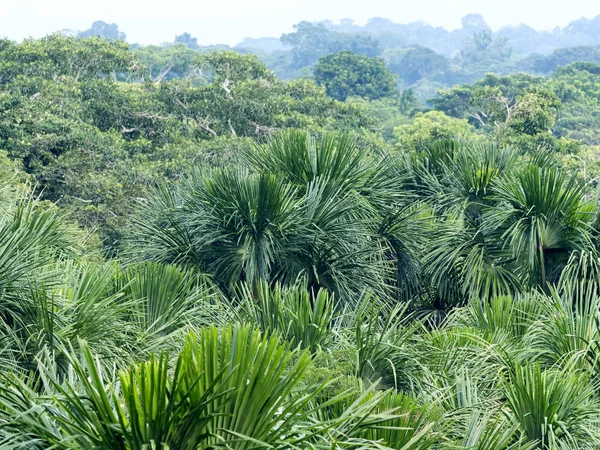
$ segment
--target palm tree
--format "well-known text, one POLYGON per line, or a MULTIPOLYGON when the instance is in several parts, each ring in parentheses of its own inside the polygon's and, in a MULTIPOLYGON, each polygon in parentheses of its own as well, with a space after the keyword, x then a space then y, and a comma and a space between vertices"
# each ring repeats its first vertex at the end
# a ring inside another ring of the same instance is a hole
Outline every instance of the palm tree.
POLYGON ((573 370, 544 370, 538 365, 527 365, 523 367, 516 366, 513 373, 505 380, 505 391, 508 405, 514 418, 529 441, 537 444, 538 448, 547 449, 574 448, 594 448, 599 445, 597 412, 600 406, 594 392, 594 387, 589 381, 589 375, 573 370))
POLYGON ((257 145, 251 150, 246 152, 244 156, 249 165, 257 172, 264 171, 280 175, 284 179, 299 188, 305 189, 309 184, 317 179, 326 179, 339 188, 354 189, 359 189, 364 186, 369 174, 373 169, 372 165, 367 164, 363 149, 357 147, 355 139, 347 135, 325 134, 318 140, 306 131, 298 130, 288 130, 275 136, 263 145, 257 145))
POLYGON ((136 221, 140 226, 140 233, 135 236, 131 246, 132 252, 140 259, 176 261, 193 265, 202 271, 213 275, 215 281, 229 292, 239 281, 246 281, 254 285, 261 280, 277 279, 279 268, 291 252, 289 235, 296 226, 298 208, 291 187, 287 186, 273 175, 266 174, 254 175, 240 171, 222 170, 207 179, 198 172, 180 186, 178 193, 164 192, 162 198, 169 199, 170 209, 164 210, 165 201, 151 201, 142 207, 136 221))
POLYGON ((85 234, 68 223, 54 206, 41 204, 31 193, 28 186, 12 189, 10 182, 1 181, 0 189, 5 195, 5 203, 1 206, 0 221, 0 340, 2 344, 1 359, 6 370, 10 368, 16 371, 33 369, 36 354, 46 346, 60 343, 64 335, 75 329, 77 318, 73 317, 69 324, 63 327, 63 323, 56 313, 57 303, 62 304, 62 299, 55 299, 54 291, 59 287, 71 265, 62 263, 70 258, 83 255, 85 245, 85 234))
POLYGON ((276 333, 281 337, 289 342, 292 346, 310 350, 313 354, 324 347, 332 345, 334 327, 339 309, 333 295, 324 290, 316 292, 310 292, 302 282, 285 288, 278 283, 272 287, 267 282, 261 282, 255 291, 247 285, 242 285, 239 305, 235 305, 236 315, 244 322, 256 324, 264 333, 276 333))
POLYGON ((592 209, 584 201, 585 188, 577 179, 555 168, 547 168, 530 165, 514 177, 508 176, 498 178, 494 184, 494 192, 493 197, 498 206, 488 214, 485 220, 487 229, 498 236, 517 259, 524 278, 546 290, 548 283, 557 281, 572 252, 591 250, 593 246, 590 223, 592 216, 592 209))
POLYGON ((135 219, 138 230, 129 244, 129 253, 134 259, 181 263, 194 266, 211 276, 227 293, 232 293, 236 284, 241 281, 256 286, 262 280, 293 285, 299 277, 306 277, 309 289, 325 288, 337 294, 339 299, 355 301, 363 290, 372 289, 380 291, 380 295, 387 295, 392 285, 403 286, 416 285, 417 261, 414 239, 420 234, 416 231, 411 233, 406 219, 410 210, 397 202, 403 198, 397 176, 390 176, 397 168, 388 164, 373 164, 349 136, 325 135, 318 142, 306 133, 289 131, 278 135, 266 144, 256 148, 246 156, 256 172, 223 170, 208 174, 197 172, 172 190, 163 186, 151 192, 151 198, 141 206, 135 219), (389 198, 396 199, 389 205, 389 198))
POLYGON ((407 164, 411 180, 408 186, 416 197, 427 202, 437 218, 422 256, 424 283, 436 308, 442 309, 466 303, 469 298, 501 295, 519 291, 520 280, 514 272, 512 255, 498 244, 497 238, 482 228, 482 222, 487 210, 495 205, 492 196, 493 181, 498 177, 514 170, 516 152, 509 148, 500 148, 494 144, 474 144, 457 140, 437 142, 412 158, 407 164))
POLYGON ((584 186, 572 177, 552 166, 545 160, 523 160, 523 169, 514 164, 521 158, 512 149, 499 149, 494 145, 473 145, 452 141, 438 143, 412 163, 413 178, 417 195, 431 203, 439 219, 432 239, 423 259, 425 276, 434 288, 436 302, 442 305, 463 304, 473 297, 486 298, 502 295, 513 295, 525 288, 540 286, 545 290, 549 283, 557 283, 573 252, 594 251, 591 229, 592 207, 584 202, 584 186))

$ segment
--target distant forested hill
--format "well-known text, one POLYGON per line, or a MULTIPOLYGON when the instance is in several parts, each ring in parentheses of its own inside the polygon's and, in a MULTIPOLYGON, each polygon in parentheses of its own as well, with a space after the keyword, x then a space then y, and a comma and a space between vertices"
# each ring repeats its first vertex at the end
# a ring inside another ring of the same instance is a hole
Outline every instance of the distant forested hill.
MULTIPOLYGON (((236 46, 218 45, 204 45, 188 32, 175 36, 174 41, 143 47, 133 44, 141 60, 151 67, 155 77, 178 78, 188 76, 194 54, 222 50, 231 50, 244 54, 256 54, 280 79, 291 79, 312 76, 314 66, 320 58, 346 50, 370 57, 381 57, 389 69, 397 78, 398 87, 403 90, 412 89, 421 105, 428 104, 428 99, 434 97, 437 90, 476 81, 488 73, 503 75, 520 72, 544 75, 555 71, 558 67, 577 62, 600 63, 600 16, 592 19, 579 19, 562 28, 558 27, 548 31, 536 30, 524 24, 509 26, 493 31, 480 14, 469 14, 463 18, 461 28, 451 31, 422 22, 403 24, 377 17, 370 20, 363 26, 355 24, 351 19, 344 19, 337 23, 325 21, 319 23, 301 22, 294 26, 294 31, 278 37, 246 38, 236 46)), ((63 34, 82 37, 99 36, 114 40, 125 40, 126 36, 116 25, 98 21, 85 31, 63 30, 63 34)))

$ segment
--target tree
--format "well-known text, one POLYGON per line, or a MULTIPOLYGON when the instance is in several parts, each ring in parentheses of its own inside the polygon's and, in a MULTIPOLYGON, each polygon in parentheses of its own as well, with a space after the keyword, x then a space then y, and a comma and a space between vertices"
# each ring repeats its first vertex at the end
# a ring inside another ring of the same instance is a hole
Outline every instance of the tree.
POLYGON ((298 68, 308 66, 319 60, 317 59, 329 52, 328 40, 331 33, 322 25, 317 25, 304 21, 294 25, 295 32, 282 35, 280 39, 282 43, 292 46, 292 59, 294 67, 298 68))
POLYGON ((494 38, 492 33, 488 28, 483 30, 476 32, 465 42, 460 55, 461 63, 468 66, 472 66, 478 64, 495 64, 500 63, 508 59, 511 54, 511 49, 508 47, 505 39, 498 38, 494 38))
POLYGON ((366 55, 370 57, 374 57, 380 54, 380 50, 378 42, 370 36, 334 32, 329 30, 322 24, 316 24, 304 21, 294 26, 295 32, 282 35, 281 40, 283 43, 292 46, 292 68, 299 68, 313 65, 320 57, 333 53, 344 51, 349 51, 366 55))
POLYGON ((358 280, 378 288, 381 296, 388 290, 385 278, 377 270, 388 263, 380 252, 375 230, 377 215, 371 208, 356 208, 372 197, 378 199, 377 191, 384 190, 392 175, 384 176, 383 167, 377 166, 372 169, 362 166, 364 157, 350 136, 324 135, 318 144, 308 133, 291 130, 273 138, 266 144, 249 153, 249 160, 256 169, 254 174, 231 170, 217 171, 209 178, 199 172, 173 190, 163 187, 154 191, 151 199, 139 209, 136 221, 140 230, 129 243, 129 252, 136 259, 191 265, 211 275, 226 292, 234 292, 240 281, 244 281, 254 289, 260 282, 293 284, 302 276, 311 288, 326 288, 348 302, 356 301, 358 280))
POLYGON ((449 60, 445 57, 427 48, 419 46, 412 46, 414 47, 396 49, 385 54, 384 57, 387 61, 389 70, 393 73, 399 76, 400 79, 404 81, 405 85, 409 86, 426 77, 432 80, 444 80, 445 76, 449 69, 449 60))
MULTIPOLYGON (((121 74, 125 76, 135 74, 137 70, 135 59, 126 43, 122 41, 111 41, 98 37, 81 39, 54 34, 38 40, 28 39, 19 44, 6 40, 0 40, 0 79, 2 83, 3 91, 7 89, 7 84, 19 77, 40 78, 50 80, 63 76, 73 77, 78 80, 107 77, 113 75, 121 74)), ((20 80, 20 84, 25 84, 24 80, 20 80)))
POLYGON ((146 46, 135 49, 134 53, 137 60, 143 65, 147 75, 157 82, 176 78, 181 79, 191 77, 199 74, 195 71, 197 52, 184 44, 177 44, 166 47, 152 46, 146 46))
POLYGON ((580 46, 578 47, 573 47, 557 49, 548 56, 540 57, 534 63, 533 67, 536 72, 547 74, 552 72, 561 66, 565 66, 577 62, 600 63, 600 46, 580 46))
POLYGON ((175 44, 183 44, 187 46, 189 48, 193 50, 198 50, 200 47, 197 42, 197 38, 193 37, 192 37, 190 33, 185 32, 185 33, 176 36, 174 40, 175 44))
POLYGON ((532 283, 546 289, 549 282, 556 281, 571 252, 584 250, 593 247, 588 222, 591 218, 585 213, 584 190, 582 183, 573 176, 554 168, 547 168, 531 165, 514 177, 503 177, 498 180, 494 189, 499 206, 498 210, 491 213, 488 219, 490 228, 500 229, 505 241, 519 258, 525 273, 532 283))
POLYGON ((533 136, 541 133, 548 132, 553 128, 556 121, 558 111, 562 106, 560 100, 553 92, 541 89, 537 90, 534 89, 525 93, 518 98, 514 106, 510 112, 511 116, 508 121, 512 130, 516 132, 533 136))
POLYGON ((315 66, 314 75, 318 84, 323 85, 330 96, 344 102, 348 96, 357 96, 372 99, 377 99, 393 95, 396 90, 394 75, 387 69, 383 60, 377 57, 372 58, 347 51, 337 53, 321 58, 315 66))
POLYGON ((119 31, 117 24, 113 23, 110 24, 103 21, 94 21, 90 29, 83 31, 79 32, 78 36, 84 38, 88 37, 97 36, 105 38, 113 41, 118 40, 125 41, 126 37, 125 33, 119 31))
POLYGON ((410 124, 400 125, 394 128, 394 134, 397 140, 396 148, 408 151, 421 151, 435 143, 437 141, 457 138, 461 138, 474 141, 479 138, 474 128, 470 125, 466 119, 458 119, 447 116, 443 113, 438 111, 430 111, 425 113, 417 113, 410 124))
POLYGON ((480 14, 468 14, 461 19, 462 31, 465 33, 469 33, 471 34, 489 30, 489 26, 488 25, 480 14))
POLYGON ((238 83, 249 80, 263 80, 266 82, 271 82, 275 80, 274 74, 268 68, 256 55, 244 55, 234 51, 216 51, 200 55, 195 59, 202 72, 206 71, 212 77, 211 81, 215 84, 220 84, 226 92, 230 84, 238 83))
POLYGON ((556 136, 579 140, 585 145, 594 146, 600 145, 600 94, 598 83, 600 79, 600 65, 591 63, 575 63, 566 67, 558 69, 547 82, 547 87, 555 92, 563 105, 553 131, 556 136))
POLYGON ((504 143, 516 145, 524 150, 535 152, 542 148, 547 150, 564 152, 576 149, 577 143, 556 135, 554 128, 563 107, 561 99, 557 93, 567 100, 570 96, 579 95, 572 86, 560 84, 527 74, 518 74, 503 76, 489 74, 482 79, 471 85, 460 86, 438 92, 439 96, 431 101, 436 108, 454 116, 466 118, 471 124, 504 143))

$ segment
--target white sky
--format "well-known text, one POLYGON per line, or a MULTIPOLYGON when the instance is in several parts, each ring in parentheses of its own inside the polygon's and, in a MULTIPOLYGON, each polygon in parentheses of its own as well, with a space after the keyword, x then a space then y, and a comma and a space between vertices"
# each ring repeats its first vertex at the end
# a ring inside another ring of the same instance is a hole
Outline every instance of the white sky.
POLYGON ((371 17, 384 17, 402 23, 420 20, 451 29, 460 27, 460 18, 469 13, 480 13, 494 30, 505 25, 525 23, 537 29, 550 29, 556 26, 564 26, 572 20, 584 17, 591 18, 600 14, 600 1, 594 0, 341 0, 93 0, 0 0, 0 36, 18 40, 28 37, 38 37, 62 29, 85 30, 96 20, 117 23, 121 31, 126 33, 128 42, 146 44, 173 41, 175 35, 187 31, 197 38, 200 45, 222 43, 234 45, 246 37, 279 37, 282 33, 291 31, 292 25, 303 20, 313 21, 327 19, 335 21, 344 18, 351 18, 361 24, 371 17))

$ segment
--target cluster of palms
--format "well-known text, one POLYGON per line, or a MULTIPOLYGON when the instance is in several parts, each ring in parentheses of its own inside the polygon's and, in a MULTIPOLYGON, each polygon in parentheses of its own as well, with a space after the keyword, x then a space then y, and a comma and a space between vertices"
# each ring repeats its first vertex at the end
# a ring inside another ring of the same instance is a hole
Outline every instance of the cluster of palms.
POLYGON ((559 170, 549 154, 521 155, 515 149, 456 141, 442 141, 420 153, 404 155, 372 155, 344 136, 326 135, 317 141, 304 132, 288 131, 245 155, 246 167, 208 173, 198 172, 174 188, 159 187, 139 211, 126 255, 135 260, 182 264, 193 267, 210 276, 225 291, 231 293, 241 281, 254 285, 259 281, 289 285, 304 277, 309 289, 324 288, 350 303, 369 289, 381 297, 445 309, 464 304, 470 298, 510 295, 534 289, 545 291, 566 272, 595 269, 597 211, 586 186, 575 176, 559 170), (589 267, 581 268, 581 258, 586 257, 589 267))
POLYGON ((593 449, 600 447, 600 310, 597 206, 588 186, 556 167, 550 155, 524 155, 513 149, 446 140, 416 154, 375 155, 345 136, 327 135, 316 138, 300 131, 287 131, 243 155, 245 166, 210 172, 197 171, 174 186, 161 185, 147 195, 136 212, 135 223, 118 259, 108 261, 86 246, 83 232, 69 225, 56 208, 36 202, 26 188, 2 181, 0 221, 0 448, 55 449, 355 449, 442 450, 593 449))

